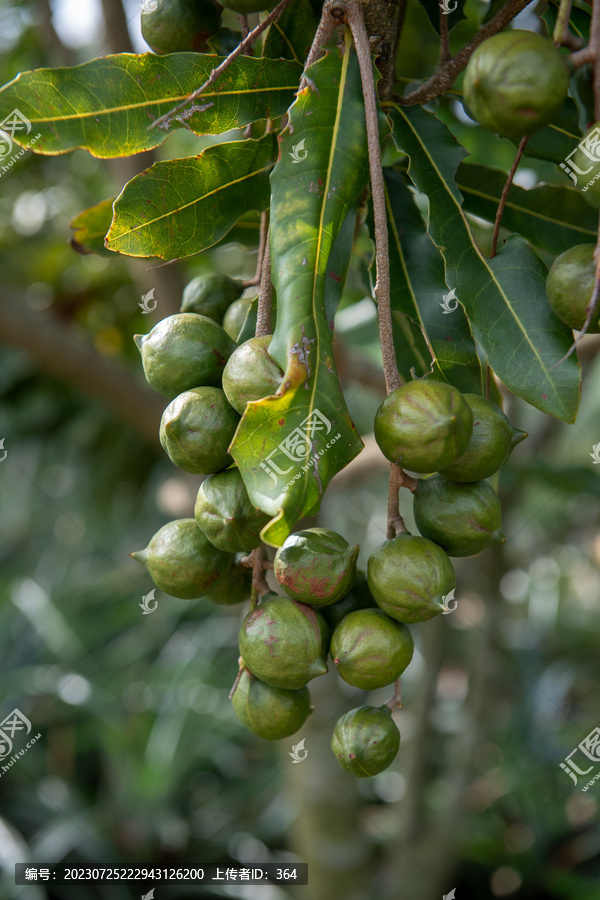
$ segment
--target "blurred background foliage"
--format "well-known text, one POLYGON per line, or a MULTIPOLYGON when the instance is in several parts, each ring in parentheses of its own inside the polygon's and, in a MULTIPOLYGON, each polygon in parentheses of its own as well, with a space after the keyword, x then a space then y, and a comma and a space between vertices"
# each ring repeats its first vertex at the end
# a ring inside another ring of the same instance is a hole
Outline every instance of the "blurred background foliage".
MULTIPOLYGON (((160 268, 112 254, 82 256, 69 247, 69 221, 81 210, 119 192, 123 183, 155 159, 190 155, 213 140, 178 131, 152 153, 108 163, 81 152, 55 157, 24 156, 0 181, 0 430, 8 455, 0 467, 0 714, 20 708, 43 737, 0 780, 0 898, 42 900, 140 896, 136 886, 14 887, 14 862, 154 866, 309 861, 309 887, 159 888, 158 897, 221 896, 275 900, 297 897, 389 900, 434 899, 456 887, 457 897, 600 899, 599 785, 582 796, 558 764, 599 723, 600 475, 589 455, 600 439, 600 369, 597 337, 583 341, 584 395, 577 425, 566 426, 509 397, 505 408, 516 425, 530 432, 500 476, 508 543, 473 559, 457 560, 457 611, 413 629, 418 651, 403 680, 402 749, 391 768, 375 778, 356 782, 340 770, 328 747, 334 720, 367 697, 330 674, 310 686, 316 709, 297 738, 306 737, 307 760, 294 766, 288 755, 293 739, 271 746, 242 730, 227 699, 236 670, 240 608, 218 608, 205 599, 185 603, 158 593, 157 612, 143 617, 138 604, 153 584, 130 558, 166 520, 191 514, 199 479, 176 471, 160 451, 156 435, 163 402, 145 386, 132 336, 178 309, 183 285, 200 272, 217 271, 244 278, 253 275, 257 254, 230 238, 200 258, 160 268), (137 303, 153 287, 159 306, 145 317, 137 303)), ((348 402, 367 449, 331 485, 318 522, 361 544, 361 565, 385 535, 386 467, 371 438, 373 415, 383 395, 373 306, 361 275, 372 249, 362 237, 337 323, 337 353, 348 402)), ((139 35, 139 3, 116 0, 4 0, 0 10, 1 83, 32 67, 74 64, 110 52, 146 50, 139 35)), ((425 77, 438 57, 438 39, 421 4, 410 0, 398 71, 405 83, 425 77)), ((473 128, 455 97, 442 100, 440 112, 476 161, 508 170, 515 147, 473 128)), ((527 188, 541 179, 561 181, 551 166, 528 159, 516 181, 527 188)), ((452 42, 462 43, 486 8, 470 1, 470 17, 452 31, 452 42)), ((489 242, 489 225, 473 220, 484 251, 489 242)), ((535 21, 526 11, 519 25, 532 28, 535 21)), ((368 701, 381 704, 389 692, 381 691, 368 701)), ((410 498, 403 501, 411 528, 410 498)))

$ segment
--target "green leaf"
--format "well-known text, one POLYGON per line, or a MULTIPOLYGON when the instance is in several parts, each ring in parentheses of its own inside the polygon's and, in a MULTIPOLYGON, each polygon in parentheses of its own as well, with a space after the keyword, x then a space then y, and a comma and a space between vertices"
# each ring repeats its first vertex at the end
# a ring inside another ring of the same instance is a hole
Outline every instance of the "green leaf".
MULTIPOLYGON (((186 52, 163 55, 127 53, 102 57, 74 67, 36 70, 22 73, 0 90, 0 122, 16 107, 30 121, 34 129, 42 135, 33 148, 36 153, 55 155, 83 147, 99 158, 122 157, 150 149, 162 143, 167 132, 157 127, 149 131, 148 126, 160 116, 166 113, 202 84, 222 59, 216 56, 186 52)), ((242 127, 258 119, 282 115, 293 100, 302 69, 295 62, 239 56, 231 65, 225 74, 196 101, 191 115, 185 110, 179 113, 174 127, 184 125, 197 134, 219 134, 236 127, 242 127)))
MULTIPOLYGON (((598 223, 598 213, 590 207, 580 190, 564 186, 543 185, 527 190, 513 184, 509 190, 501 225, 510 231, 519 233, 534 244, 553 254, 559 254, 576 244, 588 242, 595 243, 598 223)), ((458 168, 456 182, 464 198, 463 209, 488 221, 494 222, 499 201, 507 176, 503 171, 469 163, 463 163, 458 168)))
POLYGON ((263 50, 263 56, 273 59, 281 58, 292 59, 303 65, 309 51, 319 22, 319 18, 309 0, 294 0, 283 12, 277 21, 269 27, 263 50))
POLYGON ((266 134, 260 139, 217 144, 209 147, 196 157, 169 160, 156 163, 126 184, 114 205, 114 217, 105 245, 111 250, 133 256, 156 256, 166 259, 174 259, 196 254, 212 246, 226 234, 243 213, 249 210, 263 211, 269 206, 269 174, 276 154, 276 139, 274 134, 266 134))
POLYGON ((363 446, 350 419, 334 365, 331 334, 324 305, 328 263, 333 243, 348 213, 356 203, 369 177, 364 111, 358 63, 347 32, 343 57, 336 46, 307 71, 315 86, 304 89, 290 110, 290 128, 280 137, 280 158, 272 174, 271 236, 272 278, 277 295, 277 323, 269 351, 286 373, 278 395, 248 404, 230 450, 241 472, 253 503, 275 518, 263 529, 263 539, 274 546, 281 545, 299 518, 316 514, 329 479, 355 457, 363 446), (294 146, 296 157, 307 156, 298 163, 293 162, 294 146))
POLYGON ((485 378, 466 316, 456 300, 449 298, 446 305, 452 312, 444 311, 443 303, 449 292, 445 282, 443 258, 427 234, 423 221, 410 192, 397 172, 384 169, 388 221, 390 257, 391 299, 394 322, 394 339, 399 370, 406 380, 411 380, 411 367, 421 376, 431 372, 434 359, 433 374, 437 380, 445 381, 465 392, 483 394, 485 390, 485 378))
MULTIPOLYGON (((585 46, 589 40, 591 12, 575 6, 571 8, 569 19, 569 30, 571 34, 581 39, 585 46)), ((559 3, 554 0, 550 0, 550 4, 542 15, 548 27, 550 35, 553 34, 558 12, 558 7, 559 3)))
POLYGON ((109 253, 104 244, 105 237, 110 227, 113 215, 113 204, 116 197, 111 197, 81 212, 69 223, 74 232, 71 238, 71 244, 76 251, 82 254, 96 253, 105 254, 109 253))
POLYGON ((534 406, 567 422, 575 421, 579 401, 580 371, 578 362, 574 356, 554 368, 572 344, 572 332, 552 314, 545 292, 546 268, 522 237, 513 236, 493 260, 484 259, 477 247, 461 206, 462 198, 454 179, 455 172, 465 153, 442 122, 435 116, 419 108, 402 109, 395 107, 391 110, 396 146, 410 157, 409 174, 417 189, 429 197, 429 234, 444 256, 446 267, 446 283, 455 290, 469 318, 474 336, 483 349, 492 368, 508 388, 534 406))
POLYGON ((327 272, 324 289, 324 301, 325 311, 329 327, 333 330, 335 316, 342 297, 350 265, 353 248, 357 215, 356 210, 352 210, 346 217, 334 242, 327 265, 327 272))

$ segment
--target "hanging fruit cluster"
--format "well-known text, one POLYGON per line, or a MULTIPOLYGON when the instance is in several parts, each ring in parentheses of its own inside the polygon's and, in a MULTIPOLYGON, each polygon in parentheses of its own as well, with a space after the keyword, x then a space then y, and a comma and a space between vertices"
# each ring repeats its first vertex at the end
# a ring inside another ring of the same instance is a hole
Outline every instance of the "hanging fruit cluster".
MULTIPOLYGON (((388 394, 376 414, 373 431, 383 454, 395 465, 431 477, 409 480, 414 496, 414 511, 420 537, 402 531, 376 548, 368 560, 367 577, 356 569, 359 550, 334 531, 316 527, 291 534, 277 551, 271 567, 284 596, 267 591, 265 583, 255 592, 239 633, 240 670, 231 695, 235 714, 250 731, 270 741, 288 737, 301 727, 311 710, 308 682, 328 671, 328 656, 345 683, 370 692, 396 683, 413 658, 414 645, 408 624, 425 621, 445 610, 445 597, 457 584, 449 556, 470 556, 503 539, 499 498, 486 479, 495 474, 525 433, 515 430, 496 403, 477 395, 464 395, 448 384, 425 379, 408 383, 388 394)), ((218 323, 240 296, 240 284, 218 275, 193 279, 183 293, 183 312, 160 321, 146 337, 136 336, 148 382, 171 400, 162 417, 159 440, 172 461, 184 471, 207 475, 199 488, 193 517, 165 524, 142 552, 131 554, 146 566, 157 587, 174 596, 188 598, 203 595, 217 603, 231 604, 250 599, 253 579, 244 554, 261 546, 261 532, 271 517, 253 505, 228 449, 247 403, 276 394, 284 375, 267 351, 272 335, 254 337, 237 346, 218 323)), ((334 727, 332 749, 344 769, 362 778, 379 773, 390 765, 398 750, 401 736, 391 714, 396 698, 389 705, 360 707, 343 715, 334 727)))

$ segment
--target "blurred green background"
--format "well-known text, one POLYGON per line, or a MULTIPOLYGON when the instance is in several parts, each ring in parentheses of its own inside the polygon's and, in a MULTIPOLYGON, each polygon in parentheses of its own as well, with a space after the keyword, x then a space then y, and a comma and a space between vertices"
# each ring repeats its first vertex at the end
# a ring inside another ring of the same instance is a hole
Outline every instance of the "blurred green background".
MULTIPOLYGON (((146 387, 132 337, 178 309, 184 283, 205 270, 246 278, 253 274, 257 255, 241 243, 224 242, 200 258, 160 268, 113 254, 82 256, 69 247, 69 221, 81 210, 119 191, 123 183, 156 159, 195 154, 208 141, 179 130, 153 153, 111 162, 95 160, 83 151, 56 157, 23 156, 0 180, 0 431, 8 455, 0 465, 0 716, 20 708, 42 737, 0 780, 0 899, 138 898, 137 886, 14 887, 14 862, 150 866, 243 865, 308 861, 308 887, 157 888, 155 897, 309 898, 313 900, 437 900, 455 888, 457 900, 486 897, 600 899, 600 781, 583 795, 558 764, 600 723, 599 675, 600 607, 600 474, 589 455, 600 439, 600 369, 597 337, 583 341, 584 393, 577 425, 565 426, 510 397, 504 405, 515 425, 530 432, 500 476, 507 544, 473 559, 457 560, 457 609, 413 630, 418 651, 403 680, 403 709, 397 714, 402 750, 390 770, 361 782, 342 772, 328 747, 333 724, 341 713, 365 702, 383 703, 390 691, 367 695, 328 675, 310 684, 316 709, 297 736, 272 745, 243 731, 227 699, 237 668, 237 634, 242 608, 216 607, 207 600, 181 601, 157 592, 158 609, 145 617, 138 604, 153 585, 144 570, 127 556, 170 519, 191 515, 199 480, 176 470, 158 447, 157 432, 163 401, 146 387), (302 737, 309 756, 295 765, 287 754, 302 737), (145 316, 137 304, 152 287, 158 306, 145 316)), ((358 255, 338 320, 338 358, 348 402, 367 449, 331 484, 318 521, 361 545, 360 565, 385 536, 386 466, 371 438, 373 415, 384 394, 374 318, 357 263, 371 251, 366 242, 358 255)), ((1 81, 33 67, 70 65, 105 53, 145 49, 139 33, 139 4, 114 0, 1 1, 0 12, 1 81)), ((406 82, 423 77, 437 58, 437 39, 420 4, 410 1, 399 72, 406 82)), ((455 100, 443 100, 445 117, 473 155, 470 159, 508 170, 515 148, 471 127, 455 100)), ((528 162, 516 179, 526 186, 553 174, 528 162)), ((475 222, 483 248, 490 241, 487 225, 475 222)), ((411 527, 410 496, 402 508, 411 527)))

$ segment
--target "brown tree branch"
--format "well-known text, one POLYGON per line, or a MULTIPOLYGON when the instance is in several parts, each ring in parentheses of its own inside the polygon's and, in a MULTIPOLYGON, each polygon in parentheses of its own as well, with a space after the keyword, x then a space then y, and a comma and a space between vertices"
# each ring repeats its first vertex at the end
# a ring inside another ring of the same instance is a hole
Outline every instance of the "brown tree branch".
POLYGON ((490 258, 494 258, 496 254, 499 232, 509 190, 513 182, 515 174, 530 136, 526 135, 520 141, 516 155, 504 185, 497 210, 492 238, 490 258))
POLYGON ((346 16, 355 45, 360 68, 365 111, 373 208, 376 252, 376 281, 375 290, 384 373, 387 393, 391 392, 400 386, 400 378, 396 362, 393 338, 390 292, 389 249, 384 181, 382 167, 378 120, 377 99, 369 42, 362 14, 362 9, 357 0, 350 0, 346 5, 346 16))
POLYGON ((401 474, 402 470, 396 465, 391 462, 390 468, 387 513, 387 527, 386 538, 389 540, 393 539, 399 534, 407 531, 403 518, 400 513, 399 506, 399 490, 402 484, 403 479, 401 474))
POLYGON ((305 74, 306 70, 317 61, 323 47, 328 41, 335 29, 339 24, 338 17, 335 11, 337 5, 334 0, 326 0, 318 27, 312 42, 308 55, 304 64, 304 70, 299 85, 298 92, 303 90, 309 85, 309 80, 305 74))
POLYGON ((438 68, 430 79, 418 88, 407 95, 395 98, 396 102, 402 106, 407 106, 424 103, 443 93, 447 92, 452 86, 457 76, 465 69, 474 50, 487 38, 503 30, 513 18, 529 4, 532 0, 509 0, 496 15, 478 31, 476 35, 451 59, 438 68))
POLYGON ((568 33, 569 22, 572 5, 572 0, 560 0, 558 12, 553 33, 553 41, 556 46, 561 46, 568 33))
POLYGON ((247 35, 219 66, 212 70, 207 80, 186 98, 170 110, 151 123, 148 127, 148 131, 155 127, 167 128, 171 119, 189 103, 198 98, 211 84, 215 82, 239 55, 245 54, 247 50, 251 48, 253 44, 268 26, 278 19, 291 0, 282 0, 279 4, 247 35))
POLYGON ((444 13, 440 5, 439 21, 440 25, 440 39, 441 43, 439 60, 438 64, 438 68, 449 61, 451 58, 451 53, 449 39, 449 30, 448 15, 444 13))
POLYGON ((392 710, 402 707, 401 688, 401 678, 399 677, 394 684, 394 692, 391 698, 386 701, 385 705, 392 710))
POLYGON ((266 237, 263 257, 258 301, 257 318, 257 323, 255 331, 255 335, 258 337, 272 334, 272 314, 273 292, 274 291, 271 276, 270 229, 268 230, 266 237))

